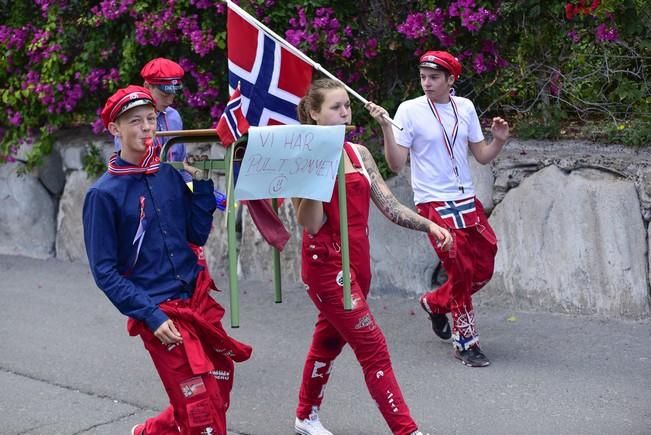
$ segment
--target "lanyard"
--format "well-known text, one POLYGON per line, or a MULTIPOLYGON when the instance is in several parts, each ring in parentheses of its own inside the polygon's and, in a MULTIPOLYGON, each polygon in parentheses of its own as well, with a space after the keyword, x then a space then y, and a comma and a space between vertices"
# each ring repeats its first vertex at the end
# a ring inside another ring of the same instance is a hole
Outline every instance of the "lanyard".
POLYGON ((448 154, 453 167, 453 171, 455 175, 459 189, 464 194, 464 188, 461 181, 454 153, 454 148, 458 133, 459 127, 459 123, 458 112, 454 98, 450 97, 451 104, 455 119, 454 125, 452 131, 452 141, 447 132, 436 107, 434 103, 432 103, 428 97, 427 100, 430 108, 434 116, 438 121, 443 133, 443 138, 446 148, 448 154))

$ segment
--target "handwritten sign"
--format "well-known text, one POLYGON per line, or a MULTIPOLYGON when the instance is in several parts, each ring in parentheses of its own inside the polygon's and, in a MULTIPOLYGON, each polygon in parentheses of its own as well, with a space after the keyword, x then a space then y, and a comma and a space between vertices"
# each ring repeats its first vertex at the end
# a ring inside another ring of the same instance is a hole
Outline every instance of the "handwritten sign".
POLYGON ((293 197, 306 198, 329 202, 331 198, 343 147, 345 126, 283 125, 281 126, 251 127, 248 132, 248 143, 239 173, 234 192, 236 200, 245 200, 271 198, 289 198, 293 197))

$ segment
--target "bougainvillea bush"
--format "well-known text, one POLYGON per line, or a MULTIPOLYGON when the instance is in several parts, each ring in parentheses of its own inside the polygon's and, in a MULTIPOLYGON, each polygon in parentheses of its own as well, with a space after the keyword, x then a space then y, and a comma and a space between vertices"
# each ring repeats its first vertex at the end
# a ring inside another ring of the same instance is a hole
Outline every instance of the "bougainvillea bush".
MULTIPOLYGON (((509 117, 523 135, 557 136, 563 133, 562 122, 573 121, 602 126, 615 139, 643 145, 651 135, 649 77, 651 22, 647 0, 499 1, 454 0, 442 1, 385 0, 325 1, 241 0, 240 5, 360 93, 394 112, 401 100, 420 94, 416 58, 427 49, 443 49, 456 53, 465 67, 456 88, 457 93, 472 98, 483 118, 495 113, 509 117)), ((7 115, 0 118, 0 161, 12 161, 22 142, 34 145, 26 163, 34 166, 49 151, 56 130, 90 125, 95 133, 103 134, 97 111, 111 92, 129 83, 140 83, 139 70, 151 57, 164 56, 178 61, 186 71, 185 88, 177 103, 187 128, 208 128, 216 123, 228 98, 227 81, 225 2, 211 0, 36 0, 0 1, 0 111, 7 115)), ((369 142, 379 133, 359 106, 355 104, 356 135, 369 142)))

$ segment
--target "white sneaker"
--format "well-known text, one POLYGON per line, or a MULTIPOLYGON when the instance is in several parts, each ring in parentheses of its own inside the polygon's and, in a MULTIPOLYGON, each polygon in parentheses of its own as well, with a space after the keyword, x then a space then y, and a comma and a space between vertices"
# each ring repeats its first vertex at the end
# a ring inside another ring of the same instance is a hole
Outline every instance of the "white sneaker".
POLYGON ((302 435, 334 435, 326 429, 321 423, 319 419, 318 412, 318 407, 313 406, 310 414, 308 418, 303 420, 295 419, 295 433, 302 435))

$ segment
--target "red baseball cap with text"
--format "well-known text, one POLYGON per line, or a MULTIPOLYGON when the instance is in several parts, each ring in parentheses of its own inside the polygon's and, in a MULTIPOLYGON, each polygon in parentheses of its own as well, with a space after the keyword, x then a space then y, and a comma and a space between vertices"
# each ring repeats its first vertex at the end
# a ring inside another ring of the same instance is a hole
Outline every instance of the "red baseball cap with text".
POLYGON ((109 123, 115 121, 120 115, 133 108, 144 105, 151 105, 155 110, 155 101, 150 91, 143 87, 135 85, 130 85, 125 88, 118 89, 107 101, 101 112, 101 118, 105 126, 108 127, 109 123))
POLYGON ((457 80, 460 76, 462 67, 458 59, 448 52, 442 51, 428 51, 422 55, 419 60, 419 67, 422 67, 436 69, 445 69, 457 80))
POLYGON ((164 58, 156 58, 144 65, 140 73, 143 79, 148 83, 157 87, 162 91, 169 94, 174 94, 183 88, 182 81, 184 74, 183 68, 177 63, 171 60, 164 58))

